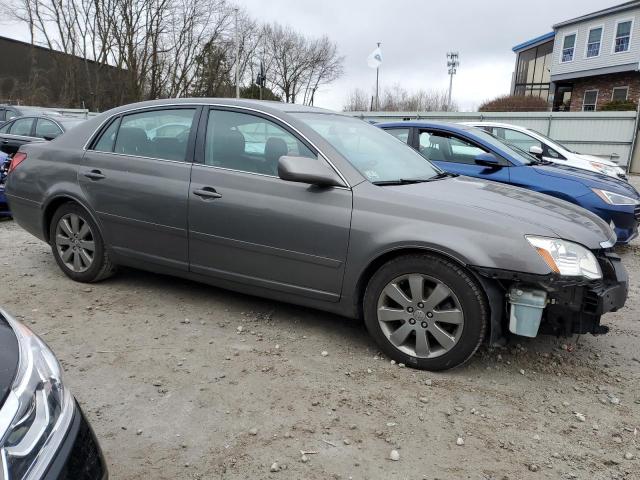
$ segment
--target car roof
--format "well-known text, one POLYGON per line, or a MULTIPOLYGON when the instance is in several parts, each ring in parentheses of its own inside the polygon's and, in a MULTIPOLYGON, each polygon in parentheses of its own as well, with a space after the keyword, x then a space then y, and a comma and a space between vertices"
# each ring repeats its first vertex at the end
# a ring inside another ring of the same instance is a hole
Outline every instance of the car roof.
POLYGON ((491 126, 508 128, 524 130, 530 130, 529 128, 518 125, 500 122, 482 121, 468 121, 460 123, 471 126, 491 126))
POLYGON ((146 108, 157 106, 162 106, 188 104, 197 104, 223 106, 255 108, 266 111, 270 110, 275 112, 294 113, 304 113, 302 112, 333 114, 338 114, 338 112, 311 106, 287 103, 276 101, 244 99, 203 97, 185 98, 163 99, 152 100, 128 104, 110 110, 109 113, 114 114, 123 111, 146 108))

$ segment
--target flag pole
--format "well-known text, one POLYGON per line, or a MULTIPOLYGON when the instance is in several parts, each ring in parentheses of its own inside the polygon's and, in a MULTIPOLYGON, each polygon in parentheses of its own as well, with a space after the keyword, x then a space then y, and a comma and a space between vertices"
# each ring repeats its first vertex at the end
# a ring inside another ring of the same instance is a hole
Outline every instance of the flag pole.
MULTIPOLYGON (((376 111, 379 111, 379 66, 377 66, 376 69, 376 111)), ((377 42, 377 47, 379 48, 381 44, 381 42, 377 42)))

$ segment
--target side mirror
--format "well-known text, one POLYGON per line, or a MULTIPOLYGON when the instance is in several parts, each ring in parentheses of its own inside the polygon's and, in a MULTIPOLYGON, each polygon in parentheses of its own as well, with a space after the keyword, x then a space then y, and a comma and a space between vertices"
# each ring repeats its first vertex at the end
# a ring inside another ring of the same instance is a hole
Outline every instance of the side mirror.
POLYGON ((326 166, 320 158, 314 159, 306 157, 283 156, 279 158, 278 167, 278 175, 281 179, 293 182, 304 183, 321 186, 345 186, 340 178, 333 170, 326 166))
POLYGON ((535 145, 530 147, 529 152, 530 153, 535 156, 538 157, 542 157, 543 153, 543 151, 541 147, 535 145))
POLYGON ((495 169, 498 169, 502 167, 499 160, 494 154, 490 153, 482 153, 477 155, 474 160, 477 165, 483 166, 495 169))

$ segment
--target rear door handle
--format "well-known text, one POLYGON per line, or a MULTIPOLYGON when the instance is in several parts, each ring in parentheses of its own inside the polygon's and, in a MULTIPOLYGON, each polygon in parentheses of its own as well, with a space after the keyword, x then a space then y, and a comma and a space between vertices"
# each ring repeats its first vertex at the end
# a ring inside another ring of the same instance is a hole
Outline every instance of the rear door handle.
POLYGON ((90 170, 92 171, 88 171, 84 172, 84 176, 92 180, 98 180, 106 178, 107 177, 103 174, 102 174, 100 170, 90 170))
POLYGON ((2 144, 7 144, 10 142, 8 140, 4 140, 3 139, 2 144))
POLYGON ((220 198, 223 196, 217 192, 214 188, 210 187, 204 187, 201 189, 197 189, 193 191, 194 195, 198 196, 206 200, 207 199, 215 199, 220 198))

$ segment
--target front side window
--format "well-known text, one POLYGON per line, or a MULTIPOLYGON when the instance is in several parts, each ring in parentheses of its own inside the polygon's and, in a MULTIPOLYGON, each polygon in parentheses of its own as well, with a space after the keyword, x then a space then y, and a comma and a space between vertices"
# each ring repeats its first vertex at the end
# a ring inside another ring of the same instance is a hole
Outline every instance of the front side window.
POLYGON ((410 130, 407 128, 392 128, 386 130, 387 132, 404 143, 408 143, 409 134, 410 130))
POLYGON ((399 180, 427 179, 435 176, 440 172, 435 166, 409 146, 399 142, 382 129, 369 124, 358 119, 336 114, 310 113, 294 113, 293 115, 303 122, 320 136, 336 150, 356 169, 371 182, 391 182, 399 180))
POLYGON ((60 135, 62 131, 55 123, 50 120, 39 118, 36 124, 35 136, 39 138, 54 138, 60 135))
POLYGON ((582 111, 595 111, 597 102, 598 90, 587 90, 584 95, 583 102, 583 106, 582 111))
MULTIPOLYGON (((139 156, 168 160, 185 161, 189 136, 192 126, 195 113, 195 108, 180 109, 154 110, 126 115, 122 117, 115 139, 114 153, 139 156)), ((108 145, 108 138, 104 141, 108 145)), ((102 143, 102 137, 98 144, 102 143)))
POLYGON ((475 158, 479 155, 488 151, 458 137, 442 132, 421 131, 419 137, 420 153, 431 160, 467 164, 475 164, 475 158))
POLYGON ((628 87, 617 87, 613 89, 612 94, 612 101, 616 101, 623 102, 627 100, 628 94, 628 87))
POLYGON ((576 34, 565 35, 563 42, 563 45, 561 62, 568 62, 572 61, 574 57, 576 34))
POLYGON ((262 117, 250 114, 221 110, 211 110, 209 114, 205 142, 204 163, 206 165, 252 173, 277 176, 279 159, 283 156, 299 156, 317 159, 317 155, 294 135, 277 124, 262 117))
POLYGON ((32 118, 21 118, 14 121, 9 132, 14 135, 26 136, 30 136, 34 119, 32 118))
POLYGON ((599 56, 600 52, 601 40, 603 31, 603 27, 597 27, 589 30, 589 36, 588 34, 587 44, 586 57, 590 58, 599 56))
POLYGON ((631 20, 618 23, 616 29, 616 34, 614 42, 614 52, 616 53, 625 52, 629 50, 630 46, 630 42, 632 22, 631 20))

